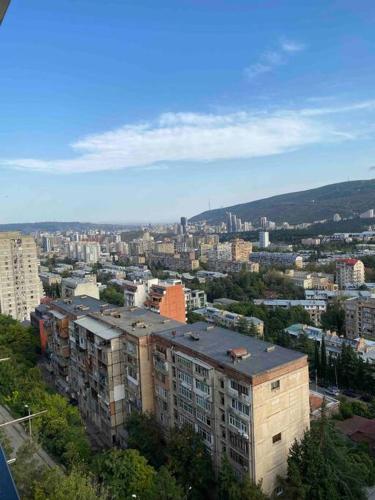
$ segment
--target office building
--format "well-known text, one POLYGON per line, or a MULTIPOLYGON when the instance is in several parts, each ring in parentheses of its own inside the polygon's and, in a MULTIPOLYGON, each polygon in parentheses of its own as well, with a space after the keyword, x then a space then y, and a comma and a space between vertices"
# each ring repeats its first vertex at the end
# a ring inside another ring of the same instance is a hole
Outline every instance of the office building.
POLYGON ((180 221, 181 225, 182 233, 184 235, 186 235, 188 231, 187 228, 187 218, 185 217, 181 217, 180 221))
POLYGON ((34 239, 30 236, 23 235, 19 232, 4 232, 0 234, 0 314, 9 315, 20 321, 29 320, 30 314, 40 302, 40 300, 43 295, 43 288, 38 273, 39 262, 37 256, 37 249, 34 239))
POLYGON ((155 410, 157 419, 164 428, 170 429, 175 426, 188 425, 200 435, 211 452, 215 469, 219 469, 224 453, 240 478, 248 477, 255 483, 261 482, 264 492, 272 495, 277 484, 277 477, 286 475, 288 453, 293 442, 302 438, 304 433, 309 427, 309 381, 307 357, 299 352, 285 349, 236 332, 202 322, 198 322, 153 334, 155 410))

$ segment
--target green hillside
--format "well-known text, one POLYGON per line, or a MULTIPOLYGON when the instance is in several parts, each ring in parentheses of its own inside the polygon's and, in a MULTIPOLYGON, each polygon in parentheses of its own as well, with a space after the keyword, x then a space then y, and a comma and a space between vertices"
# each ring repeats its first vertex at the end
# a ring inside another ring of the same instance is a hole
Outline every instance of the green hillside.
POLYGON ((219 209, 206 211, 189 219, 193 222, 205 220, 210 223, 226 221, 226 212, 230 211, 245 221, 258 222, 260 217, 265 216, 269 219, 279 223, 286 221, 293 224, 332 218, 335 213, 339 213, 343 217, 356 216, 371 208, 375 208, 375 179, 344 182, 313 189, 281 195, 219 209))

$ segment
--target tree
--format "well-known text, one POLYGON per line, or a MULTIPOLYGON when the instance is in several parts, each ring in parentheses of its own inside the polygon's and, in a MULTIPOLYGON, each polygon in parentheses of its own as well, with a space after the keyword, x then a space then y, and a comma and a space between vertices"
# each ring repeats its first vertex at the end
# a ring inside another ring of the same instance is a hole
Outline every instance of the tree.
POLYGON ((131 449, 124 450, 112 449, 97 458, 96 465, 99 477, 106 485, 111 495, 115 499, 131 498, 135 494, 137 498, 146 499, 150 497, 154 487, 154 482, 156 473, 153 467, 148 464, 147 461, 137 450, 131 449))
POLYGON ((158 468, 166 462, 166 455, 165 444, 162 431, 159 424, 153 415, 144 413, 138 413, 134 412, 127 420, 126 427, 128 434, 127 444, 129 448, 136 448, 145 457, 152 466, 158 468))
POLYGON ((109 499, 109 495, 103 486, 100 486, 92 474, 80 469, 73 469, 67 476, 58 468, 46 470, 41 480, 34 482, 34 500, 64 500, 72 498, 75 500, 104 500, 109 499))
POLYGON ((181 428, 175 428, 171 431, 168 443, 168 458, 169 468, 178 481, 183 487, 186 492, 191 488, 189 498, 197 499, 206 497, 210 491, 213 485, 213 474, 211 458, 209 453, 201 437, 188 426, 184 426, 181 428))
POLYGON ((181 486, 179 485, 174 477, 166 466, 162 466, 155 476, 154 479, 149 498, 152 500, 185 500, 186 497, 181 486))
POLYGON ((237 478, 231 465, 226 455, 224 455, 219 473, 218 482, 218 500, 266 500, 267 498, 261 489, 261 485, 256 485, 251 481, 249 477, 246 477, 241 481, 237 478))
POLYGON ((345 335, 345 312, 343 308, 338 301, 335 303, 327 306, 327 311, 321 315, 321 325, 324 330, 336 331, 340 335, 345 335))
POLYGON ((122 292, 118 290, 115 286, 111 285, 106 288, 100 292, 100 299, 111 304, 119 306, 124 306, 124 296, 122 292))

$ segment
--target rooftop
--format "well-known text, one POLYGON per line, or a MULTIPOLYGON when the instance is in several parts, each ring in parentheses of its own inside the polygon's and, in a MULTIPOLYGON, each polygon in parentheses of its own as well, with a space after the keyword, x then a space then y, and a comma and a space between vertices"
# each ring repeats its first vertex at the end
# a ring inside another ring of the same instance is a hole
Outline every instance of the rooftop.
POLYGON ((81 311, 86 314, 89 312, 94 312, 99 311, 104 308, 113 308, 113 307, 104 302, 89 296, 85 295, 81 295, 79 296, 75 296, 68 299, 57 299, 51 303, 51 308, 54 305, 58 306, 58 308, 66 312, 71 314, 78 315, 78 312, 81 311))
POLYGON ((177 328, 172 328, 158 334, 160 337, 168 340, 175 345, 191 349, 211 359, 224 366, 243 374, 251 377, 277 368, 292 362, 306 358, 304 354, 266 342, 217 326, 213 326, 205 322, 196 322, 196 323, 184 325, 177 328), (237 359, 235 363, 228 353, 236 349, 242 349, 245 348, 250 355, 244 359, 237 359))
POLYGON ((121 335, 120 331, 99 321, 94 318, 87 316, 79 319, 74 322, 82 327, 86 329, 105 340, 111 340, 117 338, 121 335))
POLYGON ((165 317, 158 314, 142 308, 128 307, 121 307, 123 308, 118 308, 111 313, 109 311, 104 313, 96 312, 89 315, 91 318, 99 320, 107 324, 125 331, 135 336, 140 337, 146 336, 152 333, 156 333, 167 330, 165 328, 176 328, 182 325, 182 323, 165 317))

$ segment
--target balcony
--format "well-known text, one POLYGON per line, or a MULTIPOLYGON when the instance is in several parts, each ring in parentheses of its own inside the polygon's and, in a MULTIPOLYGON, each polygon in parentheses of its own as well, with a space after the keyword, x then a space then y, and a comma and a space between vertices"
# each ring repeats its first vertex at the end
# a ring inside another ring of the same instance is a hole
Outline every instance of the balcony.
POLYGON ((165 374, 168 373, 168 362, 155 359, 154 360, 154 366, 156 370, 161 372, 165 374))

